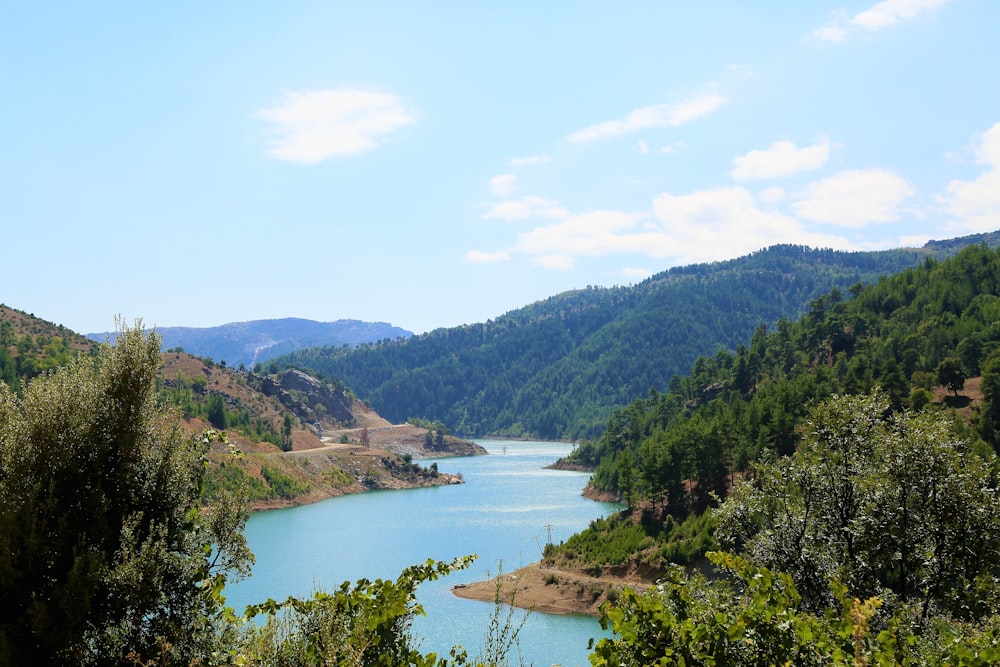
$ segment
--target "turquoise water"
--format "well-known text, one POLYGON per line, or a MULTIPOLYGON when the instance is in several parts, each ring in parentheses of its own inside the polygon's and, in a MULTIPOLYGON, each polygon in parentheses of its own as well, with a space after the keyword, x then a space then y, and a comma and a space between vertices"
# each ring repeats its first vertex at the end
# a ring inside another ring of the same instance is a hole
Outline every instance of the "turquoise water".
MULTIPOLYGON (((428 613, 414 624, 415 634, 422 638, 421 650, 446 654, 453 644, 461 644, 473 655, 479 647, 494 605, 455 597, 449 590, 454 584, 487 579, 501 569, 507 572, 539 560, 549 533, 556 544, 588 525, 591 520, 614 512, 617 506, 585 500, 580 494, 588 474, 543 469, 571 449, 570 445, 559 443, 492 441, 481 442, 490 452, 489 456, 421 460, 425 466, 436 460, 441 472, 462 473, 466 484, 445 487, 379 492, 340 497, 311 505, 253 514, 245 532, 257 559, 252 578, 226 589, 227 601, 239 611, 247 604, 294 595, 305 596, 319 589, 336 587, 344 580, 395 578, 404 567, 429 559, 448 560, 475 552, 480 557, 469 569, 421 586, 417 597, 428 613)), ((526 663, 538 667, 588 665, 588 639, 603 635, 595 618, 531 613, 521 633, 521 651, 526 663)))

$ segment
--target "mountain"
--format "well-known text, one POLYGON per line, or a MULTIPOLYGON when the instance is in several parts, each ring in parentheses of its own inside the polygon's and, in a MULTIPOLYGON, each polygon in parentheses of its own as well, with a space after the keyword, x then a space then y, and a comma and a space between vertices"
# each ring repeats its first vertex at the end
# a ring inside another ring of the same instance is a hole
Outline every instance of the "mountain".
POLYGON ((547 439, 593 438, 603 430, 614 410, 654 389, 667 390, 672 378, 688 371, 695 359, 745 344, 760 327, 803 314, 811 301, 833 289, 848 290, 919 264, 925 259, 946 257, 971 244, 998 245, 1000 234, 988 234, 928 244, 922 248, 867 252, 843 252, 780 244, 737 259, 670 269, 631 287, 589 288, 560 294, 480 324, 437 330, 403 340, 361 345, 354 349, 318 348, 298 351, 277 359, 279 363, 312 369, 345 382, 382 414, 395 422, 415 417, 446 423, 454 432, 472 435, 532 436, 547 439))
MULTIPOLYGON (((164 349, 182 348, 187 353, 224 362, 234 367, 242 364, 249 367, 301 348, 320 346, 340 347, 410 337, 412 332, 381 322, 366 322, 355 320, 339 320, 332 322, 320 322, 297 318, 285 318, 232 323, 209 328, 169 327, 157 328, 157 333, 162 337, 164 349)), ((87 334, 89 338, 102 343, 115 335, 111 332, 87 334)))
MULTIPOLYGON (((701 359, 665 393, 652 393, 615 412, 599 440, 581 443, 562 464, 573 469, 595 470, 585 494, 592 497, 623 498, 636 513, 593 525, 551 554, 563 566, 586 569, 634 561, 631 567, 660 577, 669 563, 691 564, 713 546, 714 515, 703 511, 726 497, 737 479, 758 475, 757 462, 780 460, 799 449, 805 433, 820 426, 806 423, 813 408, 834 396, 878 395, 888 405, 885 414, 928 412, 949 420, 949 435, 994 466, 1000 442, 1000 251, 976 244, 943 261, 928 259, 919 265, 846 295, 833 291, 813 301, 807 313, 795 321, 785 321, 769 334, 761 331, 734 352, 701 359)), ((914 430, 903 437, 919 441, 922 432, 914 430)), ((910 459, 918 465, 930 469, 928 459, 910 459)), ((867 432, 857 441, 868 442, 867 432)))

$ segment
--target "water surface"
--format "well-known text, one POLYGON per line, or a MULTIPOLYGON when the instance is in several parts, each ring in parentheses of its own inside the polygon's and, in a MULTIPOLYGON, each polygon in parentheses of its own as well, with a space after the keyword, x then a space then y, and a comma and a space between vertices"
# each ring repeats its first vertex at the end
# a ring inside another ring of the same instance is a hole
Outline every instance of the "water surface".
MULTIPOLYGON (((440 471, 463 474, 465 485, 350 495, 296 508, 255 513, 248 522, 246 534, 257 561, 252 578, 226 589, 227 601, 238 610, 251 603, 291 595, 306 596, 319 589, 337 587, 344 580, 395 578, 404 567, 431 559, 444 560, 475 553, 480 557, 469 569, 419 587, 418 598, 428 613, 414 624, 415 633, 423 638, 422 650, 446 654, 452 645, 461 644, 473 655, 479 648, 494 605, 455 597, 449 590, 454 584, 491 578, 501 567, 505 573, 539 560, 547 539, 557 543, 616 509, 615 505, 591 502, 580 495, 588 474, 543 469, 571 450, 569 444, 488 440, 479 442, 491 452, 489 456, 421 460, 425 466, 437 461, 440 471)), ((521 632, 521 649, 527 665, 587 665, 587 640, 602 633, 595 618, 532 613, 521 632)))

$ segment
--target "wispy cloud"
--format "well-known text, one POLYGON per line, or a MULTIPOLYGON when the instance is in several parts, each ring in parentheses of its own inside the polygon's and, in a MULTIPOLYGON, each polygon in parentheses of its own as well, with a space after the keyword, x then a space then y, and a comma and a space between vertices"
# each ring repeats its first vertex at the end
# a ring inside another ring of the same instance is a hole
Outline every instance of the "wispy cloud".
POLYGON ((816 40, 826 42, 839 42, 844 40, 851 30, 859 28, 871 31, 876 31, 896 24, 902 21, 913 18, 926 11, 935 9, 946 4, 952 0, 884 0, 849 18, 841 18, 832 23, 814 30, 812 35, 816 40))
POLYGON ((538 154, 540 155, 535 155, 513 158, 509 162, 509 166, 516 166, 547 163, 551 161, 551 157, 544 154, 538 154))
POLYGON ((525 220, 535 218, 543 218, 556 219, 563 218, 569 215, 567 210, 554 200, 533 196, 526 196, 516 200, 508 200, 492 204, 489 209, 482 217, 486 219, 519 220, 525 220))
MULTIPOLYGON (((679 264, 718 260, 742 255, 778 243, 797 243, 818 247, 856 248, 855 244, 843 237, 810 229, 799 219, 776 208, 742 186, 706 189, 679 195, 663 193, 655 197, 650 208, 642 211, 599 210, 580 213, 569 213, 555 221, 536 225, 533 229, 518 234, 512 246, 496 253, 469 253, 469 261, 499 261, 516 255, 527 256, 536 266, 556 270, 569 270, 582 258, 622 255, 653 258, 679 264)), ((649 271, 634 269, 622 274, 628 277, 642 279, 649 275, 649 271)))
POLYGON ((633 229, 641 214, 619 211, 600 210, 571 216, 555 224, 537 227, 519 235, 513 250, 533 256, 535 264, 549 268, 568 269, 574 265, 574 258, 582 256, 597 256, 625 252, 642 252, 662 257, 668 254, 665 247, 659 255, 656 248, 663 239, 656 233, 633 229))
POLYGON ((782 178, 800 172, 819 168, 825 164, 830 157, 831 145, 827 139, 823 139, 815 144, 801 148, 789 141, 778 141, 765 150, 754 150, 732 160, 733 168, 732 177, 739 181, 782 178))
POLYGON ((490 186, 493 192, 500 196, 508 196, 515 190, 517 178, 514 174, 509 173, 496 176, 490 179, 490 186))
POLYGON ((465 258, 469 263, 483 264, 496 263, 506 261, 510 261, 511 257, 509 253, 503 250, 492 252, 487 252, 471 250, 466 253, 465 258))
POLYGON ((674 104, 662 104, 643 107, 630 112, 624 119, 607 121, 587 127, 568 136, 567 141, 574 143, 588 142, 607 137, 618 136, 637 130, 654 127, 677 126, 693 121, 718 109, 728 101, 726 96, 714 90, 708 90, 674 104))
POLYGON ((864 170, 849 170, 810 184, 792 203, 792 208, 798 216, 805 219, 844 227, 857 228, 873 223, 892 222, 900 217, 900 206, 905 199, 915 194, 916 190, 902 178, 889 170, 875 168, 864 170))
POLYGON ((749 190, 738 186, 706 189, 683 195, 662 194, 654 199, 654 215, 662 224, 663 234, 671 239, 672 256, 680 263, 711 261, 739 256, 776 243, 797 243, 819 247, 850 247, 849 243, 842 238, 810 231, 794 218, 781 212, 762 207, 749 190))
POLYGON ((392 94, 348 89, 318 90, 289 93, 275 106, 256 112, 256 117, 271 123, 276 136, 268 154, 280 160, 311 164, 333 157, 363 153, 376 148, 383 136, 415 121, 413 114, 404 108, 398 97, 392 94))
POLYGON ((870 8, 855 15, 851 21, 852 24, 870 30, 878 30, 895 24, 903 20, 912 18, 925 11, 942 6, 951 0, 883 0, 870 8))
POLYGON ((1000 228, 1000 123, 997 123, 983 134, 976 149, 977 162, 986 166, 987 170, 973 181, 953 180, 947 186, 945 195, 939 197, 939 201, 944 205, 952 217, 952 226, 966 231, 977 232, 993 231, 1000 228))

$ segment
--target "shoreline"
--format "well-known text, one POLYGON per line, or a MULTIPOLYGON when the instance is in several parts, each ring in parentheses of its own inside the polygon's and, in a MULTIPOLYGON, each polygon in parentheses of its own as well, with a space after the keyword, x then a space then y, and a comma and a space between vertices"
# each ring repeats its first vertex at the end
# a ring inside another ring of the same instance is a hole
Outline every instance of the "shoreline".
POLYGON ((454 586, 450 590, 457 597, 492 603, 497 601, 524 609, 553 614, 576 614, 599 617, 601 606, 607 601, 615 601, 623 588, 627 587, 637 591, 644 591, 651 583, 632 577, 621 577, 604 574, 598 577, 571 570, 564 570, 538 562, 488 580, 454 586))

